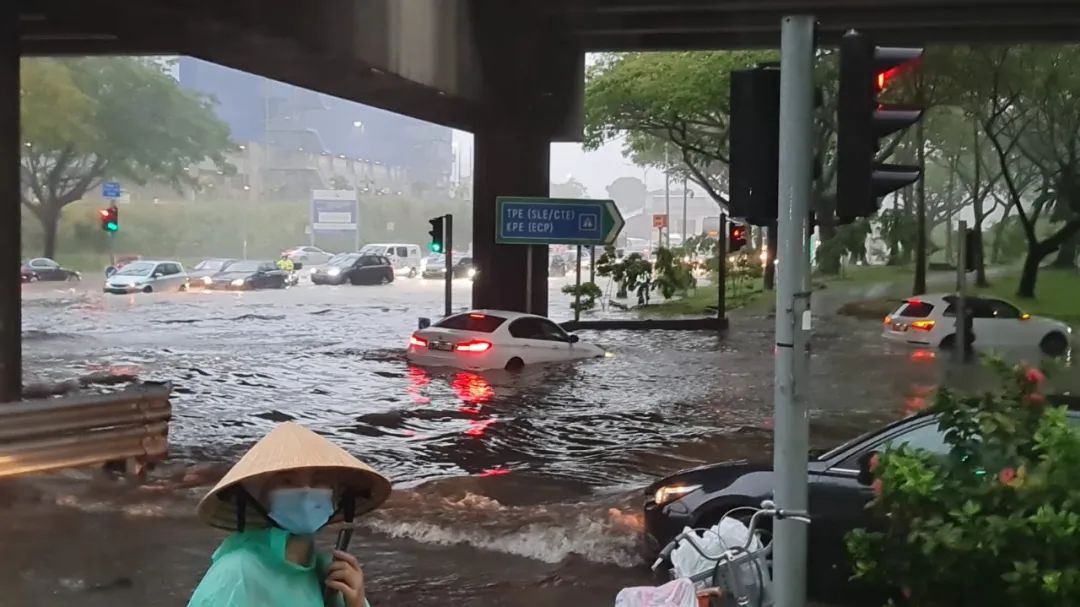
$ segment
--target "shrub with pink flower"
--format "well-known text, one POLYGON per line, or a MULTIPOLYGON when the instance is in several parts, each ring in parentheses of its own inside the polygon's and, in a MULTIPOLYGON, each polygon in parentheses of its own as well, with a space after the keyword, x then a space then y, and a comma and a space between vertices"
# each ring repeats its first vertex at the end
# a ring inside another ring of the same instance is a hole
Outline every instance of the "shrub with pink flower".
POLYGON ((994 359, 988 363, 999 373, 1000 385, 975 394, 959 394, 947 388, 939 389, 924 413, 937 416, 949 453, 930 453, 904 445, 888 448, 871 462, 873 500, 870 507, 880 520, 874 530, 857 530, 848 535, 847 543, 856 579, 903 589, 906 604, 931 607, 1080 607, 1080 432, 1069 423, 1066 408, 1050 406, 1041 390, 1046 378, 1041 370, 1024 366, 1012 367, 994 359))

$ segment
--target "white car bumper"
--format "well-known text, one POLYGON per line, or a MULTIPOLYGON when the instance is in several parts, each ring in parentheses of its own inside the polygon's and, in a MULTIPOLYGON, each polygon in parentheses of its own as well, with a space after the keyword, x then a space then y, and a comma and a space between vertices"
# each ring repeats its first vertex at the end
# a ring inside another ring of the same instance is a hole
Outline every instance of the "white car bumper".
POLYGON ((933 340, 933 334, 920 331, 896 331, 886 327, 882 332, 882 337, 889 342, 923 347, 936 346, 933 340))
POLYGON ((407 359, 416 365, 435 367, 447 367, 470 370, 480 370, 501 369, 505 368, 509 359, 505 354, 498 352, 494 349, 483 353, 438 351, 413 346, 407 352, 407 359))

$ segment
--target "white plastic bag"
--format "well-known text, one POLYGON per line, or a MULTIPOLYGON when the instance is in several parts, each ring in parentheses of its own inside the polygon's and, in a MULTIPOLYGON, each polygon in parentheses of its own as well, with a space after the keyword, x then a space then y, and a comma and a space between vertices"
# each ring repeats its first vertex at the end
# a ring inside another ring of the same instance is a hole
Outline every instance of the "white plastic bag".
POLYGON ((698 607, 697 595, 693 584, 687 579, 677 579, 662 586, 656 587, 638 587, 626 588, 620 591, 616 598, 615 607, 698 607))
MULTIPOLYGON (((741 548, 746 545, 750 530, 742 521, 726 516, 715 526, 698 534, 686 527, 683 531, 694 534, 697 543, 706 554, 716 556, 731 548, 741 548)), ((686 578, 705 572, 711 572, 716 566, 716 562, 705 558, 692 546, 688 540, 683 539, 671 555, 673 577, 686 578)), ((765 558, 760 558, 756 562, 745 561, 732 572, 737 578, 744 591, 757 603, 762 590, 771 587, 771 578, 765 558)), ((752 552, 761 550, 763 546, 758 537, 754 537, 747 549, 752 552)), ((707 582, 699 585, 703 586, 711 585, 712 578, 707 582)))

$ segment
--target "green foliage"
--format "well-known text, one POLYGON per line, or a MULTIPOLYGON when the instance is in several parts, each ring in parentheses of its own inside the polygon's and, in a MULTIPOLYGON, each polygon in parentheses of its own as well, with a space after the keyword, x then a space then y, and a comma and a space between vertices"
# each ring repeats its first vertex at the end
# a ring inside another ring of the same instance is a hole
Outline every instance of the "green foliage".
POLYGON ((570 301, 570 308, 579 311, 585 311, 594 309, 596 304, 597 299, 601 298, 603 293, 600 287, 592 282, 585 282, 580 285, 564 285, 561 290, 564 293, 573 296, 580 296, 580 302, 570 301))
POLYGON ((626 299, 632 291, 637 297, 638 305, 647 305, 649 301, 652 287, 652 278, 653 268, 650 262, 636 252, 621 258, 617 256, 614 247, 608 246, 597 261, 596 274, 602 277, 610 277, 616 286, 617 291, 615 297, 619 299, 626 299))
POLYGON ((881 237, 888 248, 888 265, 895 265, 903 262, 903 253, 914 249, 917 237, 918 225, 914 217, 900 209, 887 209, 880 212, 876 218, 880 231, 881 237))
POLYGON ((869 219, 861 218, 851 223, 838 227, 835 236, 820 244, 815 253, 818 264, 832 267, 839 264, 845 257, 850 256, 856 261, 866 262, 866 240, 872 231, 869 219))
POLYGON ((1041 390, 1044 375, 1039 370, 1021 366, 1011 367, 997 360, 990 362, 1002 379, 1000 389, 966 396, 941 388, 927 412, 938 417, 950 452, 943 457, 905 446, 891 447, 871 461, 875 497, 871 506, 884 525, 883 531, 852 531, 847 540, 856 578, 901 588, 912 604, 935 607, 1064 607, 1080 604, 1080 456, 1080 435, 1068 422, 1066 409, 1048 406, 1041 390))
POLYGON ((55 231, 61 208, 79 199, 106 178, 122 178, 139 185, 152 180, 178 185, 193 182, 188 169, 206 159, 226 168, 224 157, 230 146, 228 127, 214 115, 209 100, 181 89, 178 83, 151 60, 123 57, 88 57, 80 58, 35 58, 22 60, 22 93, 21 116, 23 192, 22 201, 40 220, 45 232, 45 255, 53 254, 55 231))
POLYGON ((677 294, 685 295, 688 291, 696 286, 696 279, 693 275, 693 262, 688 260, 681 248, 671 249, 662 247, 657 250, 657 258, 655 266, 655 277, 653 281, 653 288, 659 291, 665 300, 670 299, 677 294))

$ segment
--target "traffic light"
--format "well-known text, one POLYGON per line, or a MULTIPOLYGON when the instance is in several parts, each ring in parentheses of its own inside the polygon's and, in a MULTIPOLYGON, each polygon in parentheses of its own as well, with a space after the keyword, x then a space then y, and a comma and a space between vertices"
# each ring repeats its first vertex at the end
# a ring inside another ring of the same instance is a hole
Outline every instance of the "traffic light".
POLYGON ((108 208, 99 210, 99 218, 102 230, 112 233, 119 231, 118 208, 114 207, 110 207, 108 208))
POLYGON ((429 234, 431 238, 429 249, 434 253, 444 253, 444 226, 445 216, 440 216, 429 220, 431 227, 429 234))
POLYGON ((729 208, 732 216, 742 218, 752 225, 767 226, 774 224, 777 217, 778 193, 780 69, 776 66, 764 66, 751 69, 733 71, 731 77, 730 100, 731 115, 729 137, 729 208))
POLYGON ((915 106, 883 105, 876 98, 896 76, 915 67, 923 52, 922 48, 877 47, 863 34, 851 30, 841 38, 837 146, 837 215, 840 223, 848 223, 859 217, 871 217, 878 209, 878 199, 919 179, 922 174, 917 166, 877 163, 875 159, 881 138, 916 123, 924 113, 923 108, 915 106))
POLYGON ((728 229, 728 252, 731 253, 739 251, 745 247, 747 243, 747 230, 746 226, 740 224, 730 223, 728 229))

